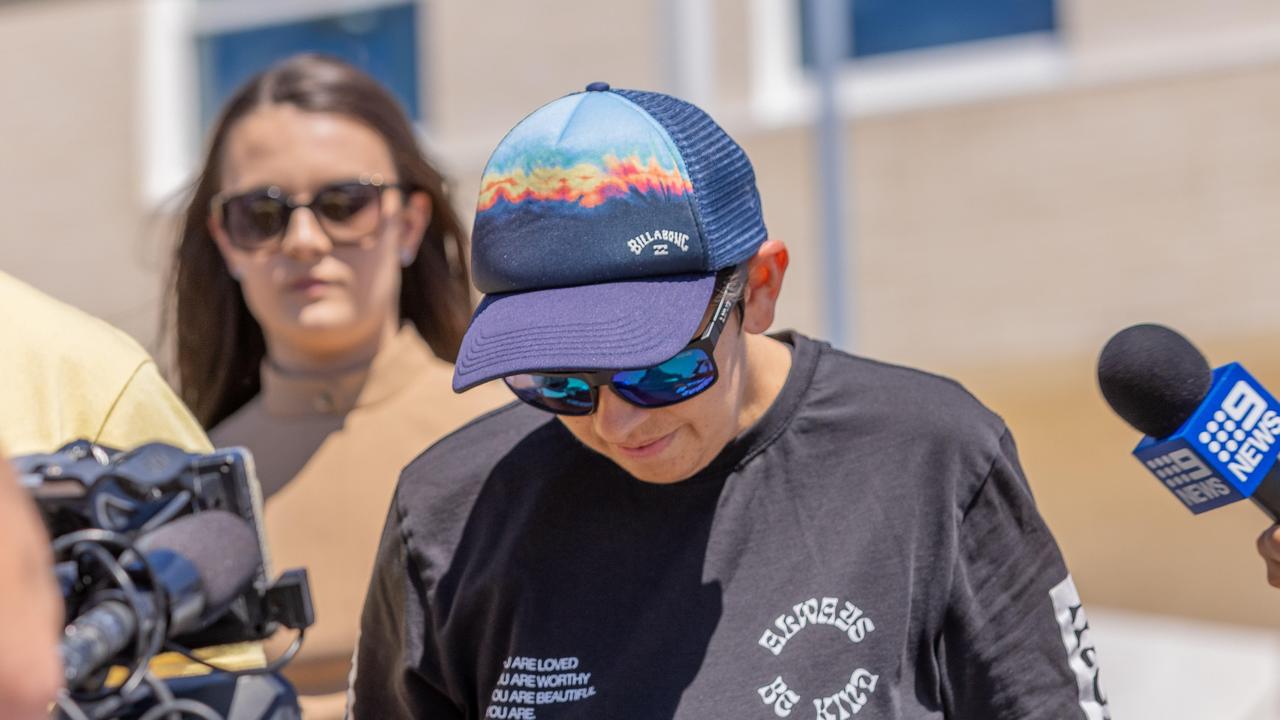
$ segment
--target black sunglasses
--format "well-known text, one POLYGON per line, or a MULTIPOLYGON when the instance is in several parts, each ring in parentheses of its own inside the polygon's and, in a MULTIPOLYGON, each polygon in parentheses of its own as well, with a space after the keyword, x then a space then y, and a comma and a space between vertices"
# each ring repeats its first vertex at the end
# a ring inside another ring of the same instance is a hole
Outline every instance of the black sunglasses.
POLYGON ((711 319, 703 333, 678 353, 667 360, 647 368, 585 372, 543 372, 519 374, 505 377, 504 382, 522 402, 556 414, 580 416, 592 414, 598 405, 599 387, 607 384, 620 397, 632 405, 649 409, 669 406, 691 398, 709 389, 719 377, 713 351, 733 308, 741 303, 741 273, 738 268, 727 271, 730 276, 716 301, 711 319))
POLYGON ((283 239, 293 212, 303 207, 312 212, 321 228, 334 244, 358 243, 378 231, 383 218, 382 193, 391 187, 404 192, 404 185, 386 182, 378 175, 326 184, 315 192, 310 202, 298 204, 278 186, 261 187, 231 196, 217 195, 211 200, 211 212, 220 222, 232 245, 243 250, 255 250, 276 245, 283 239))

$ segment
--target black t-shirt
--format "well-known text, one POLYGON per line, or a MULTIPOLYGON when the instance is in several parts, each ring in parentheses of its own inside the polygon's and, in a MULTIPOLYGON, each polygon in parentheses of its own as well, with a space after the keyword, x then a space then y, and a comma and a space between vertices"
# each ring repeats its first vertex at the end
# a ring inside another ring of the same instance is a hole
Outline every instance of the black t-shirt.
POLYGON ((386 526, 364 612, 354 685, 354 718, 391 718, 718 718, 921 718, 1097 720, 1108 717, 1082 607, 1055 543, 1035 507, 1008 432, 1000 419, 949 380, 848 355, 797 334, 778 336, 793 347, 793 365, 782 391, 762 418, 697 475, 669 486, 642 482, 579 443, 555 417, 517 403, 482 417, 427 450, 404 470, 386 526))

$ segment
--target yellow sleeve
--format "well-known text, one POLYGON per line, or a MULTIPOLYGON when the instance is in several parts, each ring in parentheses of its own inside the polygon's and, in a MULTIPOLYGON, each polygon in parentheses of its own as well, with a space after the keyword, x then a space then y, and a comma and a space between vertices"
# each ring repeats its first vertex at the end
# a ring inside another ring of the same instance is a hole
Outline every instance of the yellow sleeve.
POLYGON ((141 363, 123 387, 105 417, 95 440, 100 445, 126 450, 148 442, 161 442, 179 447, 190 452, 207 453, 213 449, 207 436, 196 420, 161 376, 154 362, 149 359, 141 363))

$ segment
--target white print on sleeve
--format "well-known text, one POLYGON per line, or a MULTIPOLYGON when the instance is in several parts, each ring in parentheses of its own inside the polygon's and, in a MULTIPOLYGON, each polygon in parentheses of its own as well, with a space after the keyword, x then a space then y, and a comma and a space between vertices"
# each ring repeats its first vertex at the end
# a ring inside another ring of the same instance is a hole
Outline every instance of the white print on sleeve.
MULTIPOLYGON (((846 635, 851 644, 860 644, 875 628, 874 622, 859 608, 851 602, 832 597, 811 598, 793 606, 790 612, 783 613, 774 622, 774 626, 765 630, 757 643, 775 656, 780 656, 789 641, 807 627, 829 626, 846 635)), ((863 668, 855 668, 846 680, 841 679, 825 690, 834 692, 812 698, 816 720, 844 720, 859 712, 869 701, 879 676, 863 668)), ((773 681, 757 689, 760 699, 778 718, 787 718, 803 699, 779 674, 773 681)))
POLYGON ((484 717, 508 720, 537 720, 536 707, 540 706, 579 701, 596 695, 596 687, 590 683, 592 673, 581 671, 578 657, 546 658, 511 656, 504 661, 503 670, 493 691, 484 717))
POLYGON ((1111 720, 1105 692, 1101 689, 1096 650, 1089 636, 1089 625, 1077 590, 1069 573, 1064 580, 1049 591, 1056 619, 1067 654, 1068 664, 1076 679, 1079 691, 1079 703, 1088 720, 1111 720))

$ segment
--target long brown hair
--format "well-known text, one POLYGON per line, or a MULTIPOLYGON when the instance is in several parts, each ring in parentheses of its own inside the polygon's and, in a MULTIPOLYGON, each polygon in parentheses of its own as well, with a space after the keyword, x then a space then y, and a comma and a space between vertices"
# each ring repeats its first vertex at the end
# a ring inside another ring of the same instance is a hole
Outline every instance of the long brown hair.
POLYGON ((437 356, 453 362, 470 314, 469 281, 464 263, 466 234, 450 202, 443 177, 424 157, 410 124, 394 98, 372 78, 340 60, 312 54, 292 56, 248 81, 226 104, 213 129, 203 169, 195 183, 183 217, 181 235, 171 265, 169 281, 174 301, 168 321, 176 332, 176 368, 180 395, 206 429, 214 426, 252 399, 260 390, 259 368, 267 351, 263 334, 217 249, 207 223, 211 199, 219 192, 225 141, 237 122, 258 107, 287 103, 305 111, 343 114, 372 128, 387 142, 401 182, 410 191, 423 191, 430 197, 432 212, 416 257, 402 272, 399 308, 401 318, 412 322, 437 356))

